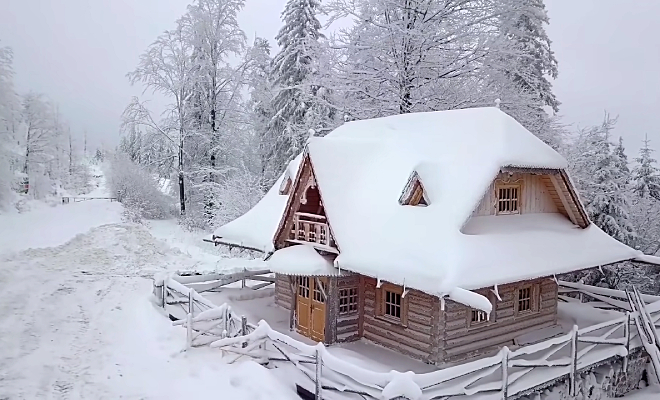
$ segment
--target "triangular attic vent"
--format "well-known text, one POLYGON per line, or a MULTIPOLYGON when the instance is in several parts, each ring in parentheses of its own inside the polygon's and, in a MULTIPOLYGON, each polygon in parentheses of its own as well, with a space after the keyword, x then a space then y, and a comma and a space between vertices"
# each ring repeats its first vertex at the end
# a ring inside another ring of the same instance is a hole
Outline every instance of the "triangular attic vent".
POLYGON ((416 171, 413 171, 399 199, 399 203, 402 205, 421 206, 428 206, 430 203, 428 196, 422 184, 418 174, 416 171))

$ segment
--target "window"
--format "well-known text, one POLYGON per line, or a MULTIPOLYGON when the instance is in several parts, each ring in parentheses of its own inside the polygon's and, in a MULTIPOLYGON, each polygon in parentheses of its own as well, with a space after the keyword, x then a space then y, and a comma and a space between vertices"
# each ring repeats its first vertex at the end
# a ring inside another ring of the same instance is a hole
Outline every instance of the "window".
POLYGON ((481 310, 473 309, 471 311, 471 325, 477 324, 488 321, 488 317, 487 313, 481 310))
POLYGON ((384 315, 392 317, 399 319, 401 318, 401 293, 396 293, 385 289, 384 315))
POLYGON ((324 303, 325 301, 325 287, 324 282, 319 279, 316 279, 313 292, 313 300, 320 303, 324 303))
POLYGON ((520 204, 519 198, 521 191, 521 185, 497 185, 497 214, 517 214, 521 211, 519 210, 520 204))
POLYGON ((339 290, 339 315, 350 314, 358 311, 358 288, 346 288, 339 290))
POLYGON ((309 281, 309 277, 299 277, 301 276, 297 277, 298 291, 298 295, 304 298, 309 298, 309 290, 310 292, 309 286, 310 282, 309 281))
POLYGON ((520 314, 520 312, 525 312, 532 311, 532 290, 531 286, 528 286, 518 289, 518 297, 517 310, 520 314))

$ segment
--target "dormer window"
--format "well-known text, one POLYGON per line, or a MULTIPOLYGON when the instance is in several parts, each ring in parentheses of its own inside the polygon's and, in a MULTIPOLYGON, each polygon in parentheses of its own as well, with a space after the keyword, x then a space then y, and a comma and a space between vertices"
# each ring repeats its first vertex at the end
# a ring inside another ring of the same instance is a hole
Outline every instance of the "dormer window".
POLYGON ((430 203, 427 195, 417 173, 418 172, 413 172, 403 192, 400 197, 399 202, 401 205, 420 206, 424 207, 429 205, 430 203))
POLYGON ((520 206, 521 184, 497 184, 496 189, 497 201, 496 205, 497 215, 520 214, 520 206))

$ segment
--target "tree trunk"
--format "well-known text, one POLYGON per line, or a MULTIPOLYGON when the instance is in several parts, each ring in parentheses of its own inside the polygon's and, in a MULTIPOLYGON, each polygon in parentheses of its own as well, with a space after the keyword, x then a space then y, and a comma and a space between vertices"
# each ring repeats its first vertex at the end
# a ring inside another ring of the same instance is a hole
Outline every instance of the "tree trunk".
POLYGON ((180 214, 185 216, 185 191, 184 183, 183 160, 183 155, 184 157, 183 150, 184 144, 183 129, 181 129, 181 135, 179 147, 178 174, 179 183, 180 201, 180 214))

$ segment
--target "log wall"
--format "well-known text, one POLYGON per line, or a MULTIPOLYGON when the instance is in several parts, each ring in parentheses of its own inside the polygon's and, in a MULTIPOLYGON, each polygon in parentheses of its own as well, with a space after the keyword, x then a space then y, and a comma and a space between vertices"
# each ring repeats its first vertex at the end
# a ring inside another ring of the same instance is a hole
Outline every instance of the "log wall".
MULTIPOLYGON (((343 315, 338 313, 336 317, 335 325, 336 329, 336 342, 344 342, 353 341, 359 339, 359 324, 361 311, 360 304, 360 275, 353 275, 351 276, 337 278, 337 284, 338 290, 350 288, 356 288, 358 291, 358 308, 357 312, 343 315)), ((338 304, 340 299, 337 297, 334 301, 338 304)))
POLYGON ((402 324, 377 315, 376 292, 376 279, 362 276, 361 280, 364 294, 363 307, 363 314, 361 330, 364 338, 388 348, 392 349, 408 356, 428 362, 435 362, 438 344, 437 328, 438 324, 439 310, 439 298, 414 290, 410 290, 404 300, 407 304, 407 327, 402 324))
POLYGON ((490 298, 493 305, 493 310, 490 321, 477 324, 471 323, 471 309, 464 305, 447 300, 441 329, 443 333, 440 359, 445 362, 455 362, 496 351, 505 345, 512 346, 514 338, 538 329, 556 325, 557 321, 557 284, 553 279, 544 278, 535 280, 499 286, 498 291, 502 301, 498 301, 495 295, 490 289, 476 291, 490 298), (531 312, 516 314, 517 287, 531 285, 533 289, 533 302, 535 310, 531 312))
POLYGON ((280 306, 290 311, 292 303, 291 289, 287 275, 280 274, 276 274, 275 289, 275 303, 280 306))

